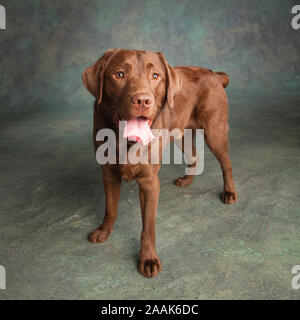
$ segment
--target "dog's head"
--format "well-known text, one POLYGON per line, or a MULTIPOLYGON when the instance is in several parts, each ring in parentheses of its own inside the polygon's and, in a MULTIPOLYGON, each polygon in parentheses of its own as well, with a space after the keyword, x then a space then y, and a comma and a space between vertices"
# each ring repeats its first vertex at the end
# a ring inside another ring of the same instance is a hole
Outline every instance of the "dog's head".
POLYGON ((114 120, 131 120, 139 117, 143 117, 152 122, 155 118, 159 109, 167 103, 171 109, 174 103, 174 96, 180 87, 180 81, 175 71, 166 61, 164 57, 161 53, 149 52, 133 50, 115 49, 111 49, 106 52, 91 66, 86 69, 82 76, 83 83, 90 93, 95 96, 97 105, 111 115, 114 120))

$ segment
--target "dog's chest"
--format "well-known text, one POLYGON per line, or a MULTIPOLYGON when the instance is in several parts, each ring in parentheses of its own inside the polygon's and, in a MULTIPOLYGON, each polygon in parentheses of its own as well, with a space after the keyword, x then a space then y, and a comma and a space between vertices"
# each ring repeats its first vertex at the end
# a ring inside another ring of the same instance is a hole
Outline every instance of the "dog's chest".
POLYGON ((123 180, 128 181, 129 181, 137 177, 140 172, 140 166, 139 164, 135 165, 131 164, 119 164, 118 166, 118 170, 120 173, 123 180))

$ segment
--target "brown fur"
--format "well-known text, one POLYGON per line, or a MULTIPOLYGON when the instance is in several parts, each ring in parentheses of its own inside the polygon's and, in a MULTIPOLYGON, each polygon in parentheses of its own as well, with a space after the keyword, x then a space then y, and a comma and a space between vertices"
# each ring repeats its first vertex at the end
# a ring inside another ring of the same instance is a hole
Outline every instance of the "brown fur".
MULTIPOLYGON (((228 140, 227 136, 228 128, 228 107, 226 94, 224 89, 229 83, 229 77, 223 72, 215 73, 207 69, 191 66, 170 67, 161 53, 132 50, 124 50, 110 49, 90 67, 86 69, 82 76, 84 85, 96 98, 94 109, 94 144, 95 152, 101 143, 95 140, 96 133, 103 128, 109 128, 118 131, 115 120, 120 119, 128 120, 142 115, 147 118, 153 120, 151 128, 165 128, 171 130, 178 127, 182 132, 186 128, 195 129, 199 128, 204 129, 205 140, 209 148, 219 161, 223 172, 224 188, 221 198, 224 203, 234 203, 238 200, 232 176, 232 170, 228 153, 228 140), (145 93, 152 97, 152 104, 147 110, 133 107, 131 97, 137 93, 145 93), (116 72, 120 70, 125 73, 125 79, 116 78, 116 72), (153 80, 152 76, 154 72, 160 75, 159 80, 153 80)), ((160 165, 107 164, 102 166, 103 178, 106 200, 104 221, 89 236, 90 242, 105 242, 112 231, 116 217, 122 179, 127 180, 135 179, 138 183, 143 225, 141 236, 139 272, 147 277, 155 276, 162 268, 155 246, 155 222, 159 193, 160 182, 158 176, 160 165)), ((188 186, 192 181, 194 176, 185 176, 174 181, 177 186, 188 186)))

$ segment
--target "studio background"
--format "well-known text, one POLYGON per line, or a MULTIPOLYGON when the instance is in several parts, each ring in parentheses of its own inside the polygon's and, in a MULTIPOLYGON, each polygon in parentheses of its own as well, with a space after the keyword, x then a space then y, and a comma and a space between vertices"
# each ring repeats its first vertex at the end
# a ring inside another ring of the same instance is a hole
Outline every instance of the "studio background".
POLYGON ((0 262, 7 270, 7 290, 0 290, 0 298, 9 299, 65 298, 118 299, 126 298, 165 299, 223 298, 228 299, 286 298, 299 299, 299 292, 291 287, 291 268, 300 262, 299 173, 300 31, 291 28, 292 10, 297 1, 270 0, 258 1, 233 0, 193 1, 168 0, 152 1, 103 0, 82 1, 30 0, 22 1, 2 0, 1 4, 6 8, 7 30, 0 30, 0 171, 1 177, 0 188, 0 262), (217 197, 222 187, 221 171, 215 158, 206 149, 204 173, 187 189, 179 189, 172 185, 173 180, 183 174, 184 166, 164 166, 160 175, 162 188, 157 220, 157 247, 163 263, 163 271, 156 279, 143 279, 136 269, 141 223, 137 186, 133 183, 123 186, 116 228, 107 243, 94 245, 85 240, 87 235, 101 220, 104 212, 104 197, 100 170, 94 157, 92 143, 92 112, 93 98, 82 85, 80 74, 109 48, 122 48, 161 51, 171 65, 196 65, 228 73, 231 85, 226 90, 229 98, 231 157, 240 202, 232 206, 223 205, 217 197))

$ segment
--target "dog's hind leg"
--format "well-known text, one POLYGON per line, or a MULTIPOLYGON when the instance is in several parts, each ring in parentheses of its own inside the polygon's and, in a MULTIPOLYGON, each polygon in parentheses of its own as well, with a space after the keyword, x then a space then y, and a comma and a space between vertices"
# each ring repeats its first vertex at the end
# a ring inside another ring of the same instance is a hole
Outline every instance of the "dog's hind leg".
POLYGON ((205 140, 208 146, 212 153, 213 153, 220 163, 223 175, 224 185, 224 189, 220 199, 227 204, 231 204, 237 201, 238 199, 233 179, 232 173, 232 169, 228 152, 229 145, 228 140, 227 132, 228 126, 226 125, 224 130, 224 125, 220 125, 222 126, 209 128, 205 132, 205 140))
MULTIPOLYGON (((179 140, 175 140, 175 142, 179 149, 181 149, 185 156, 187 160, 188 164, 188 168, 195 168, 197 163, 196 162, 192 163, 197 155, 196 149, 194 145, 195 133, 195 129, 192 129, 192 142, 187 144, 182 142, 184 142, 184 136, 183 138, 179 140), (192 153, 191 150, 185 150, 185 147, 189 147, 187 148, 192 149, 192 153)), ((185 187, 191 184, 193 180, 194 176, 194 174, 189 174, 191 175, 186 175, 182 177, 177 178, 174 182, 174 184, 178 186, 185 187)))

